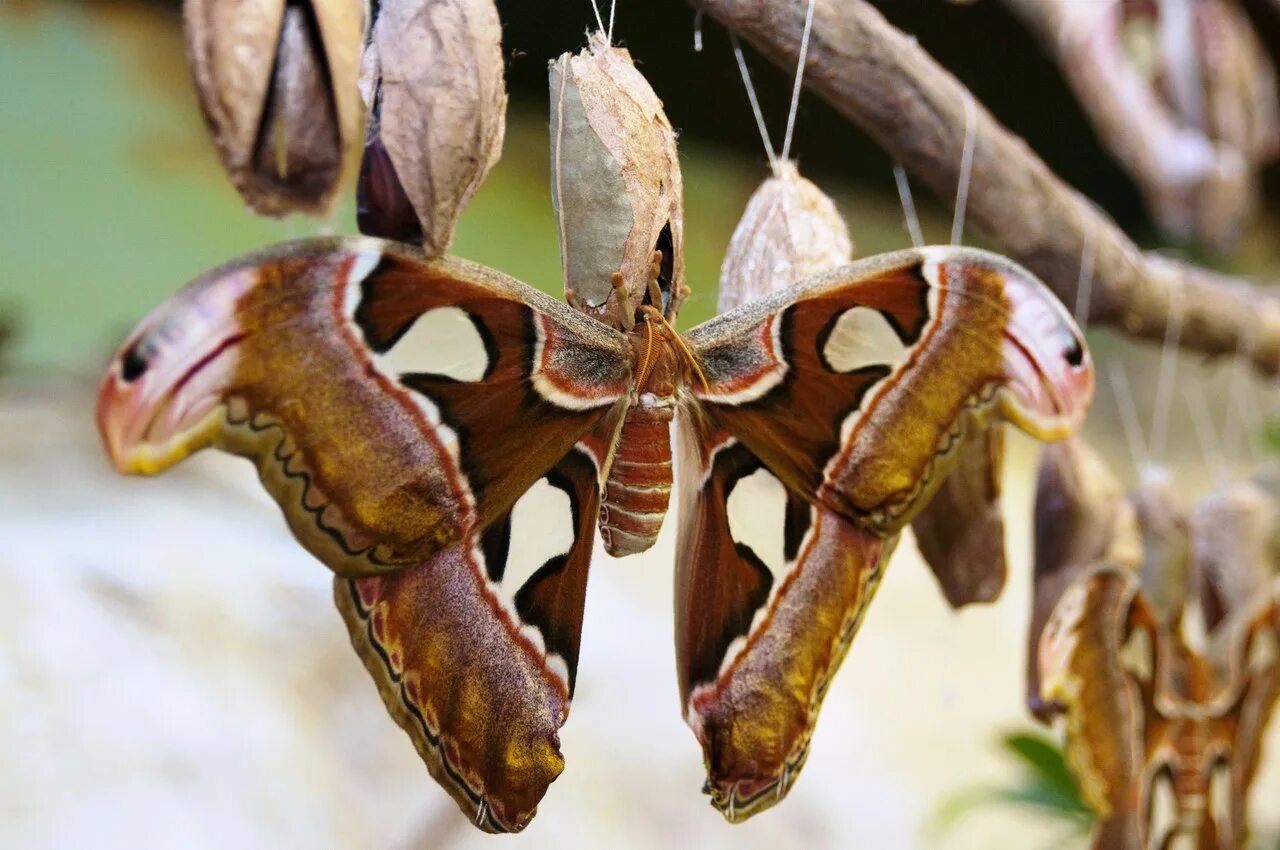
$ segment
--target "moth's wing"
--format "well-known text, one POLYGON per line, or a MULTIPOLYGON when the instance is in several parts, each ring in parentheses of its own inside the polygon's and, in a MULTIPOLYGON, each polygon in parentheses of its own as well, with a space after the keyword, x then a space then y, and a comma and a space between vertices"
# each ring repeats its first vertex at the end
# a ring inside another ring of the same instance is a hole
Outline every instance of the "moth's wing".
POLYGON ((335 578, 335 598, 353 642, 393 718, 409 735, 433 775, 477 825, 488 831, 519 831, 530 821, 547 787, 563 769, 557 730, 565 722, 574 683, 588 570, 599 503, 598 469, 592 453, 575 448, 521 497, 511 512, 494 520, 480 537, 471 536, 418 565, 389 575, 359 579, 335 578))
POLYGON ((768 299, 732 311, 692 330, 687 338, 707 382, 692 389, 709 417, 748 446, 789 488, 865 527, 885 534, 897 531, 914 517, 954 463, 957 445, 992 421, 1006 419, 1041 440, 1065 438, 1081 422, 1092 393, 1093 369, 1081 334, 1056 297, 1027 271, 1000 256, 972 249, 947 247, 914 250, 872 258, 807 280, 768 299))
POLYGON ((1002 426, 995 424, 958 447, 955 467, 948 473, 933 497, 913 519, 912 528, 920 553, 933 572, 949 604, 955 609, 973 603, 992 602, 998 598, 1005 584, 1007 573, 1003 516, 1000 503, 1004 445, 1002 426))
POLYGON ((1262 756, 1265 732, 1280 699, 1280 580, 1273 580, 1268 593, 1259 593, 1257 603, 1247 612, 1241 611, 1236 624, 1229 620, 1223 625, 1233 633, 1226 637, 1234 657, 1226 666, 1233 671, 1234 722, 1226 724, 1224 731, 1230 735, 1231 827, 1238 834, 1246 833, 1248 822, 1248 799, 1262 756))
POLYGON ((631 355, 625 337, 517 281, 475 264, 452 258, 428 259, 416 250, 366 237, 295 242, 246 256, 195 281, 154 312, 127 341, 104 379, 98 402, 98 424, 114 464, 125 472, 155 473, 210 444, 251 458, 302 545, 341 575, 364 576, 418 564, 504 512, 628 392, 631 355))
POLYGON ((1033 519, 1034 565, 1031 612, 1027 643, 1026 695, 1029 711, 1044 723, 1054 714, 1042 700, 1038 655, 1041 636, 1062 595, 1081 577, 1103 563, 1137 572, 1143 556, 1135 509, 1123 486, 1097 454, 1079 437, 1046 446, 1039 467, 1033 519))
POLYGON ((741 441, 687 410, 678 420, 680 520, 676 568, 676 649, 682 711, 703 749, 712 804, 731 821, 739 821, 782 800, 802 767, 822 699, 874 593, 893 544, 790 492, 741 441))
POLYGON ((1149 779, 1146 736, 1154 710, 1155 694, 1167 673, 1160 629, 1152 610, 1139 591, 1137 578, 1131 569, 1103 566, 1083 575, 1065 591, 1044 628, 1038 649, 1042 701, 1066 718, 1065 756, 1086 803, 1098 814, 1098 830, 1105 834, 1140 834, 1139 824, 1147 797, 1144 785, 1149 779))

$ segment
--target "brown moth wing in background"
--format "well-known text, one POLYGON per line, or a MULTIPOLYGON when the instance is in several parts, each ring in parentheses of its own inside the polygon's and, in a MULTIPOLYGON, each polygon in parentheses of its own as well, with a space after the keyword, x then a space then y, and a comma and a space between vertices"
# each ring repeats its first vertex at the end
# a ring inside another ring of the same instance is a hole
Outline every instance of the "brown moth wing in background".
POLYGON ((1280 700, 1280 579, 1272 579, 1269 598, 1253 606, 1254 614, 1240 631, 1238 667, 1242 670, 1240 701, 1237 708, 1231 743, 1230 775, 1231 783, 1231 823, 1237 825, 1240 838, 1247 834, 1249 793, 1260 763, 1263 747, 1263 736, 1280 700))
POLYGON ((384 577, 335 580, 335 599, 358 652, 375 681, 390 714, 407 733, 434 776, 478 827, 491 832, 519 831, 529 822, 548 786, 564 768, 557 731, 567 717, 576 667, 586 585, 599 500, 596 464, 591 454, 574 450, 554 468, 547 480, 570 498, 574 534, 571 547, 536 570, 520 588, 504 588, 506 581, 526 578, 507 574, 521 549, 533 541, 512 537, 509 519, 496 521, 481 539, 472 537, 421 564, 384 577))
POLYGON ((736 535, 744 530, 731 517, 730 496, 753 475, 768 474, 758 458, 724 431, 705 432, 696 421, 684 420, 679 430, 682 468, 694 471, 681 477, 681 523, 676 566, 676 640, 682 711, 703 748, 712 804, 731 822, 738 822, 783 800, 807 758, 810 737, 827 687, 846 652, 870 602, 896 539, 878 538, 775 484, 783 515, 768 519, 780 529, 777 551, 759 551, 736 535))
POLYGON ((112 459, 121 471, 155 473, 210 444, 252 458, 301 544, 338 573, 355 578, 415 565, 500 516, 626 395, 630 387, 630 346, 624 337, 521 283, 484 267, 451 258, 429 259, 413 248, 366 238, 305 240, 254 253, 203 276, 156 310, 125 343, 103 383, 98 406, 99 426, 112 459), (399 345, 418 323, 444 338, 404 353, 405 368, 398 368, 399 345), (494 422, 520 422, 520 426, 494 428, 494 422))
POLYGON ((420 244, 430 256, 446 252, 463 209, 499 159, 504 138, 506 102, 500 20, 492 0, 382 0, 362 62, 360 86, 366 109, 365 150, 358 189, 358 217, 361 233, 420 244))
POLYGON ((1047 722, 1054 710, 1042 700, 1038 656, 1042 632, 1062 595, 1071 584, 1097 565, 1107 563, 1138 571, 1142 553, 1136 514, 1120 483, 1083 439, 1074 438, 1044 447, 1037 484, 1034 513, 1034 573, 1027 650, 1027 700, 1029 709, 1041 722, 1047 722))
POLYGON ((564 54, 550 66, 552 200, 556 211, 566 296, 573 305, 604 323, 629 329, 635 308, 646 301, 655 251, 663 253, 658 281, 665 303, 654 305, 672 320, 688 291, 685 284, 682 182, 674 132, 658 98, 625 49, 611 46, 602 33, 593 33, 586 48, 576 55, 564 54), (620 275, 621 288, 614 287, 614 275, 620 275))
POLYGON ((188 56, 201 108, 226 172, 246 203, 259 214, 279 216, 294 212, 325 214, 335 201, 345 165, 357 137, 360 111, 356 86, 364 22, 361 0, 315 0, 291 5, 282 0, 185 0, 184 15, 188 56))
POLYGON ((1259 765, 1262 738, 1280 693, 1280 567, 1273 547, 1280 524, 1275 496, 1252 481, 1235 481, 1199 500, 1192 513, 1193 560, 1199 600, 1209 632, 1210 660, 1235 702, 1230 723, 1223 731, 1230 754, 1230 826, 1237 830, 1234 836, 1242 840, 1248 824, 1247 805, 1250 787, 1259 765))
POLYGON ((788 488, 876 533, 893 534, 910 521, 955 462, 955 447, 990 421, 1005 418, 1040 439, 1062 439, 1081 422, 1092 392, 1092 367, 1078 330, 1059 302, 1026 272, 993 254, 965 248, 928 248, 883 255, 808 280, 788 290, 705 323, 687 335, 709 384, 691 388, 713 422, 743 442, 788 488))
POLYGON ((1152 716, 1157 682, 1162 678, 1159 626, 1141 595, 1132 569, 1103 566, 1085 574, 1066 590, 1046 624, 1037 650, 1042 699, 1066 718, 1065 758, 1079 785, 1081 796, 1097 815, 1092 846, 1101 850, 1139 850, 1145 846, 1147 797, 1146 786, 1148 718, 1152 716))

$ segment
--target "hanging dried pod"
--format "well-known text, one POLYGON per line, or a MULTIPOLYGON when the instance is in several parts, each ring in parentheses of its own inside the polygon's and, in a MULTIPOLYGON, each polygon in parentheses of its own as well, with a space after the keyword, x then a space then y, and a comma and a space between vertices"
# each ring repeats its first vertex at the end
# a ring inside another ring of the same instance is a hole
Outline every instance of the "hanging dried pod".
POLYGON ((994 426, 966 439, 958 451, 956 466, 946 477, 933 497, 911 523, 919 551, 934 574, 947 601, 954 609, 970 604, 996 601, 1003 589, 1008 574, 1004 547, 1005 530, 1000 502, 1004 451, 1004 435, 1001 426, 994 426))
POLYGON ((407 242, 420 242, 429 255, 443 254, 448 247, 463 209, 501 156, 507 100, 499 18, 492 0, 382 0, 361 66, 360 89, 367 111, 364 148, 357 191, 358 225, 362 233, 407 242))
POLYGON ((730 241, 721 269, 718 309, 722 313, 769 295, 814 274, 828 271, 852 261, 855 249, 847 227, 832 200, 813 183, 800 175, 794 162, 779 159, 774 175, 763 182, 750 199, 730 241))
POLYGON ((364 16, 362 0, 185 0, 184 11, 187 51, 201 107, 226 172, 246 203, 259 214, 278 216, 296 212, 323 214, 333 205, 349 152, 358 132, 359 108, 356 86, 364 16))
POLYGON ((580 53, 563 55, 550 64, 552 198, 557 218, 566 297, 575 307, 606 323, 631 328, 637 308, 654 300, 648 283, 655 275, 655 251, 662 254, 656 273, 662 304, 653 304, 670 320, 687 294, 684 278, 682 181, 674 132, 658 98, 625 49, 611 46, 603 33, 593 33, 580 53))

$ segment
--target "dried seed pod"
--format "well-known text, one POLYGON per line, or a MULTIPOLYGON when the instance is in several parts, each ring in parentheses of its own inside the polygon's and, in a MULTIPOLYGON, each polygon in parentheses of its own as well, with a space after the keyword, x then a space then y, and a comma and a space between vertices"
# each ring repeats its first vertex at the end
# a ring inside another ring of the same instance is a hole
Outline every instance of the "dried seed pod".
POLYGON ((625 49, 611 46, 602 33, 591 34, 587 47, 576 55, 564 54, 550 65, 552 195, 559 231, 566 296, 577 308, 609 324, 631 327, 638 307, 653 300, 648 283, 654 276, 654 251, 662 254, 656 277, 663 304, 653 304, 672 319, 687 292, 684 280, 682 180, 673 130, 660 101, 625 49))
POLYGON ((507 97, 505 89, 500 20, 492 0, 382 0, 361 67, 360 90, 367 109, 364 150, 357 192, 359 228, 363 233, 401 241, 420 242, 430 255, 446 252, 463 209, 499 159, 504 138, 507 97))
POLYGON ((339 186, 345 160, 357 133, 359 114, 356 84, 363 25, 362 0, 186 0, 184 8, 187 49, 201 107, 227 174, 248 205, 261 214, 278 216, 294 212, 325 213, 331 206, 339 186))
POLYGON ((780 160, 772 177, 763 182, 752 196, 734 232, 721 269, 718 310, 725 312, 789 286, 806 277, 852 262, 854 249, 848 230, 833 201, 814 184, 799 174, 793 162, 780 160))

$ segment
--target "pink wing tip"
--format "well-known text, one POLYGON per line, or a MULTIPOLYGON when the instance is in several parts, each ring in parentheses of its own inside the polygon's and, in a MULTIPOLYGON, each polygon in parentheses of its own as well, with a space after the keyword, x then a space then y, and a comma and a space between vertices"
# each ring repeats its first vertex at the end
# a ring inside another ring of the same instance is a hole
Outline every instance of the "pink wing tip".
POLYGON ((142 323, 116 353, 100 385, 96 405, 96 422, 107 453, 116 470, 127 473, 153 474, 162 471, 210 442, 235 370, 235 349, 247 334, 238 330, 234 305, 256 276, 251 269, 239 269, 229 274, 205 278, 167 301, 142 323))

